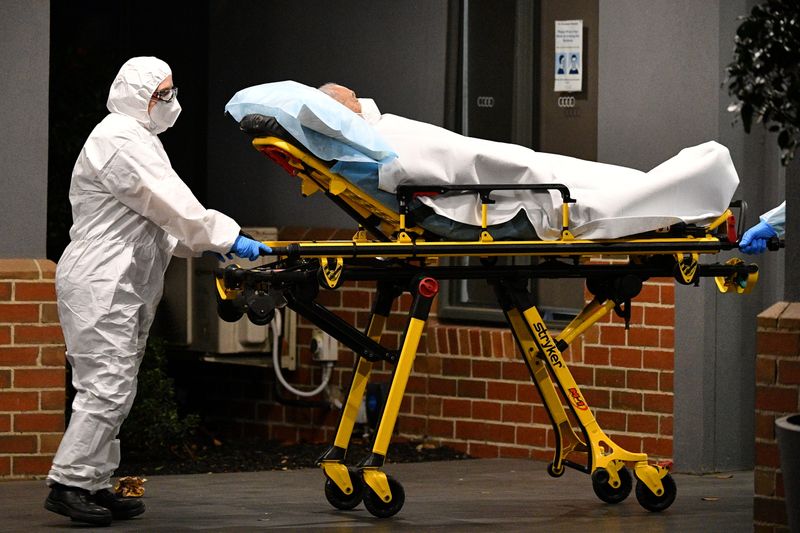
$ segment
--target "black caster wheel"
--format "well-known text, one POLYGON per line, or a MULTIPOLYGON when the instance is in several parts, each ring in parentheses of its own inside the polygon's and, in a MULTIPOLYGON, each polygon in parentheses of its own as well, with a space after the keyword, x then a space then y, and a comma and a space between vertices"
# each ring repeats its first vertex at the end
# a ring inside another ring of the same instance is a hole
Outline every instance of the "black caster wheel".
POLYGON ((244 311, 240 310, 234 305, 232 301, 218 299, 217 310, 218 315, 223 321, 230 322, 236 322, 241 319, 244 314, 244 311))
POLYGON ((630 472, 627 468, 623 467, 617 472, 621 483, 619 487, 615 488, 609 484, 609 475, 605 468, 599 468, 592 473, 592 488, 599 499, 610 504, 616 504, 625 500, 631 492, 632 488, 632 476, 630 472))
POLYGON ((364 485, 358 471, 354 469, 348 469, 353 489, 352 494, 346 494, 330 479, 326 477, 325 488, 325 496, 329 503, 334 507, 341 510, 350 510, 356 507, 362 500, 364 493, 364 485))
POLYGON ((636 492, 636 497, 640 505, 649 511, 654 512, 660 512, 670 507, 676 498, 677 490, 676 484, 669 473, 662 480, 663 490, 663 494, 659 495, 654 494, 645 483, 637 479, 636 492))
POLYGON ((556 469, 553 462, 552 462, 547 465, 547 473, 552 477, 556 478, 560 477, 564 474, 565 470, 563 465, 558 469, 556 469))
POLYGON ((387 518, 392 516, 399 512, 404 504, 405 496, 403 486, 391 476, 386 476, 392 496, 391 501, 387 502, 383 501, 370 487, 365 484, 363 499, 364 504, 367 510, 374 516, 378 518, 387 518))

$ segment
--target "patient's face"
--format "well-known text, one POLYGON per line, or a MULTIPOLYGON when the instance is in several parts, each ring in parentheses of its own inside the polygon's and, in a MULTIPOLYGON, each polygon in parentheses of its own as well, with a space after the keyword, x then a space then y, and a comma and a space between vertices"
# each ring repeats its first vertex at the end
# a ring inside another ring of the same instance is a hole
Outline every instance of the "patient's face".
POLYGON ((361 106, 356 96, 355 92, 348 88, 337 84, 333 89, 335 99, 356 113, 361 113, 361 106))

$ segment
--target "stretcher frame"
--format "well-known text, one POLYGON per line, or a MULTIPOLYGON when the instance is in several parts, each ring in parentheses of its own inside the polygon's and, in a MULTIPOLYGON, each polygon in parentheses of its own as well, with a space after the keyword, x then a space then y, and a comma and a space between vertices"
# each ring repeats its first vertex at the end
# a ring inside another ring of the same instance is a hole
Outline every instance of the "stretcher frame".
MULTIPOLYGON (((382 471, 404 392, 440 280, 485 279, 492 287, 549 416, 555 435, 554 458, 546 469, 553 478, 563 475, 566 466, 591 475, 595 495, 607 503, 620 503, 631 493, 635 475, 637 500, 647 511, 662 511, 673 503, 677 490, 667 464, 652 464, 645 453, 631 452, 616 443, 601 429, 562 355, 578 337, 612 311, 624 319, 628 328, 632 301, 640 293, 644 281, 651 277, 674 277, 680 284, 697 285, 702 277, 713 277, 721 292, 747 294, 757 281, 758 267, 735 258, 725 263, 701 263, 700 258, 736 248, 739 232, 730 209, 707 226, 674 228, 630 238, 602 240, 576 240, 569 228, 569 206, 575 202, 566 186, 559 184, 533 186, 403 187, 398 190, 398 213, 383 205, 310 153, 271 121, 268 128, 257 127, 251 144, 301 181, 301 191, 305 196, 321 191, 357 221, 360 227, 351 240, 329 241, 267 241, 277 262, 250 270, 233 266, 215 271, 220 317, 237 321, 245 312, 254 323, 269 323, 276 307, 286 305, 356 353, 353 376, 333 443, 317 462, 326 476, 325 493, 330 504, 339 509, 352 509, 362 501, 369 512, 379 518, 391 517, 402 508, 405 497, 402 484, 382 471), (524 188, 558 190, 563 197, 561 238, 551 241, 495 241, 486 223, 493 190, 524 188), (482 227, 477 241, 444 241, 415 224, 409 210, 417 194, 453 193, 458 190, 481 196, 482 227), (584 278, 593 298, 568 325, 555 335, 549 331, 527 286, 529 278, 584 278), (356 467, 345 466, 345 457, 374 363, 385 360, 396 366, 370 455, 356 467), (315 301, 321 287, 332 291, 351 281, 376 281, 377 291, 366 331, 362 332, 315 301), (397 351, 383 346, 380 341, 394 301, 406 291, 413 297, 397 351), (524 266, 497 266, 498 256, 535 256, 541 262, 524 266), (480 265, 440 266, 441 257, 480 257, 480 265), (629 260, 597 264, 587 261, 596 256, 629 260)), ((744 205, 738 204, 739 214, 742 221, 744 205)))

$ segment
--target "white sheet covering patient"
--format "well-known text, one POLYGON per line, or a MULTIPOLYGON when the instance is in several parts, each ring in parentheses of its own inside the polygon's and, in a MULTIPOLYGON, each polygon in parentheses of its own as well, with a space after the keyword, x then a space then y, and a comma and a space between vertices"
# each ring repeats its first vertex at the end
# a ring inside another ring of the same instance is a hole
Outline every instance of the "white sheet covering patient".
MULTIPOLYGON (((525 147, 463 136, 440 127, 390 114, 381 114, 372 99, 358 99, 360 113, 388 142, 398 155, 397 159, 379 169, 379 188, 394 193, 398 185, 409 184, 443 185, 462 184, 533 184, 558 183, 566 185, 577 202, 570 209, 570 229, 576 237, 586 239, 617 238, 662 228, 679 222, 702 223, 717 217, 728 207, 739 181, 727 148, 713 141, 686 149, 648 172, 559 155, 537 152, 525 147)), ((561 229, 561 197, 559 192, 537 193, 526 191, 495 191, 491 197, 498 202, 489 207, 489 225, 504 223, 523 209, 541 239, 558 239, 561 229)), ((437 213, 460 223, 480 226, 481 216, 480 201, 477 195, 462 194, 420 198, 437 213)))

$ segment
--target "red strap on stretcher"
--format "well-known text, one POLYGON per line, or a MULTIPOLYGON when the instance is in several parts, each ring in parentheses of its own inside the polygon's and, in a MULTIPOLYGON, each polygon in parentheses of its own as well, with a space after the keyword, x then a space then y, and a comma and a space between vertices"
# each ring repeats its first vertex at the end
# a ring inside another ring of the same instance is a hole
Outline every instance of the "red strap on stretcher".
POLYGON ((296 176, 299 171, 295 166, 291 165, 289 161, 293 159, 291 155, 279 148, 274 146, 267 146, 259 149, 280 166, 288 173, 292 176, 296 176))

